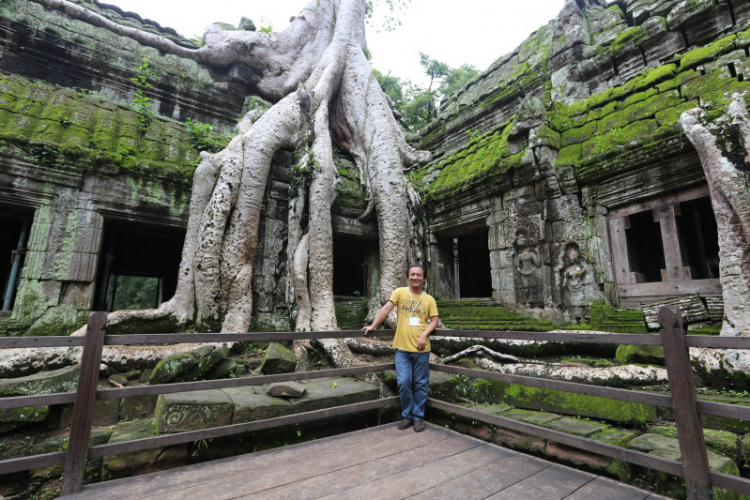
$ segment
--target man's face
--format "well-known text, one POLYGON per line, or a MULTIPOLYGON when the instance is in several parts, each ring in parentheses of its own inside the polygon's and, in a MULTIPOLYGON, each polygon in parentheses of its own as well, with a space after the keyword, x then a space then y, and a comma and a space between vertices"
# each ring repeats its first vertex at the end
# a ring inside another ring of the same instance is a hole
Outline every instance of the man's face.
POLYGON ((408 274, 408 280, 411 287, 417 288, 421 288, 424 283, 424 275, 422 269, 418 267, 414 267, 409 269, 408 274))

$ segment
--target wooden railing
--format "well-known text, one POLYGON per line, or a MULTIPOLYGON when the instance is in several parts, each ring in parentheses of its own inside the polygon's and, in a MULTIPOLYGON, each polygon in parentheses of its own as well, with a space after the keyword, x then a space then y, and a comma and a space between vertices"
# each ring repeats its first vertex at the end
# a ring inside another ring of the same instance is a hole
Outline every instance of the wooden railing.
MULTIPOLYGON (((395 369, 395 364, 386 364, 261 376, 107 389, 97 389, 101 357, 104 345, 139 345, 181 343, 282 341, 286 340, 343 338, 362 336, 362 331, 286 333, 249 333, 105 335, 106 313, 98 312, 90 314, 86 335, 78 337, 22 337, 0 338, 0 348, 83 347, 77 392, 0 398, 0 410, 25 407, 73 403, 73 415, 67 452, 57 452, 0 461, 0 472, 9 473, 54 465, 64 464, 62 496, 81 490, 86 460, 105 456, 194 442, 352 414, 392 406, 398 403, 398 397, 393 397, 352 404, 269 419, 101 445, 89 446, 95 400, 100 400, 255 385, 338 376, 352 376, 395 369)), ((393 336, 393 330, 379 330, 377 336, 393 336)))
MULTIPOLYGON (((566 332, 518 332, 451 330, 437 330, 432 336, 445 336, 559 342, 664 346, 671 396, 607 387, 491 372, 452 366, 432 364, 430 369, 447 373, 670 408, 674 409, 682 459, 675 461, 510 419, 484 413, 431 398, 427 402, 430 407, 583 450, 684 478, 689 499, 709 499, 712 486, 750 495, 750 480, 709 470, 707 455, 699 414, 712 415, 750 421, 750 407, 697 400, 687 347, 750 349, 750 337, 685 336, 679 311, 663 307, 658 314, 662 327, 660 334, 605 334, 566 332)), ((395 369, 394 364, 388 364, 230 379, 108 389, 97 389, 100 362, 104 345, 111 345, 259 341, 361 337, 362 331, 286 333, 252 333, 105 335, 106 313, 91 313, 87 334, 82 337, 24 337, 0 338, 0 348, 84 347, 77 392, 0 398, 0 409, 74 403, 72 424, 67 452, 58 452, 0 461, 0 472, 9 473, 65 463, 62 495, 79 491, 82 486, 85 460, 100 457, 233 435, 383 408, 397 404, 399 398, 393 397, 269 419, 110 444, 89 446, 94 401, 98 400, 244 386, 336 376, 350 376, 395 369)), ((393 336, 393 330, 378 330, 376 336, 393 336)))

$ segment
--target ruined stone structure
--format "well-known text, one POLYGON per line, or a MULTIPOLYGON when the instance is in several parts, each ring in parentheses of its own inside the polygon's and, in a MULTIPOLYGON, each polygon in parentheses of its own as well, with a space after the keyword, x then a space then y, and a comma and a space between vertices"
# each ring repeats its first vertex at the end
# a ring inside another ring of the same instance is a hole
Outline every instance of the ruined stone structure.
MULTIPOLYGON (((587 323, 592 302, 606 300, 618 306, 640 309, 654 300, 682 298, 696 308, 695 323, 722 318, 717 225, 700 159, 679 123, 680 113, 700 106, 715 118, 729 106, 729 93, 747 91, 750 3, 738 0, 626 0, 610 5, 603 0, 567 0, 560 15, 442 104, 440 117, 415 138, 416 147, 434 152, 434 161, 408 173, 424 204, 421 213, 431 292, 439 299, 488 298, 511 310, 529 311, 560 321, 587 323)), ((240 63, 221 71, 160 52, 27 0, 0 1, 0 283, 4 299, 0 320, 0 333, 60 334, 81 325, 89 310, 117 307, 116 283, 138 276, 155 285, 143 308, 169 298, 174 289, 187 216, 190 182, 202 140, 223 147, 246 110, 268 106, 253 96, 257 75, 240 63), (211 123, 216 133, 207 134, 189 122, 211 123), (145 116, 142 97, 150 99, 154 115, 145 116)), ((292 156, 281 152, 276 159, 264 206, 261 242, 254 267, 255 328, 291 328, 286 292, 288 192, 292 177, 292 156)), ((343 298, 367 297, 377 293, 377 226, 373 220, 359 221, 366 204, 352 161, 341 157, 338 171, 341 181, 334 211, 334 293, 343 298)), ((193 43, 150 21, 112 7, 78 1, 120 23, 158 32, 187 47, 193 43)))

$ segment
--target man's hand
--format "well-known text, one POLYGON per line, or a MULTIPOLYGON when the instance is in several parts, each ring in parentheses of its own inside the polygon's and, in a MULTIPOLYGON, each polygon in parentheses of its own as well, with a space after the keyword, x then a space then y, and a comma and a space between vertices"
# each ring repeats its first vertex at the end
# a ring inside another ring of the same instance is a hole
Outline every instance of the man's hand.
POLYGON ((427 335, 428 334, 424 333, 418 338, 417 345, 417 350, 422 351, 425 349, 427 340, 427 335))
POLYGON ((377 327, 375 327, 371 324, 362 328, 363 332, 364 330, 364 335, 367 336, 370 332, 374 331, 377 327))

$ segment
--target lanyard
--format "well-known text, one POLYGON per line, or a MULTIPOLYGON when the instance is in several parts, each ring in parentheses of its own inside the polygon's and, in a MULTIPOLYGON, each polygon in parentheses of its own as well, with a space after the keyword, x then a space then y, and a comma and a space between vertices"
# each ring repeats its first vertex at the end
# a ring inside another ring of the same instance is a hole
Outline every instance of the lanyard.
POLYGON ((419 301, 415 304, 414 303, 414 299, 412 294, 410 290, 410 303, 411 307, 410 309, 411 313, 414 313, 421 302, 423 298, 424 292, 420 295, 419 301))

